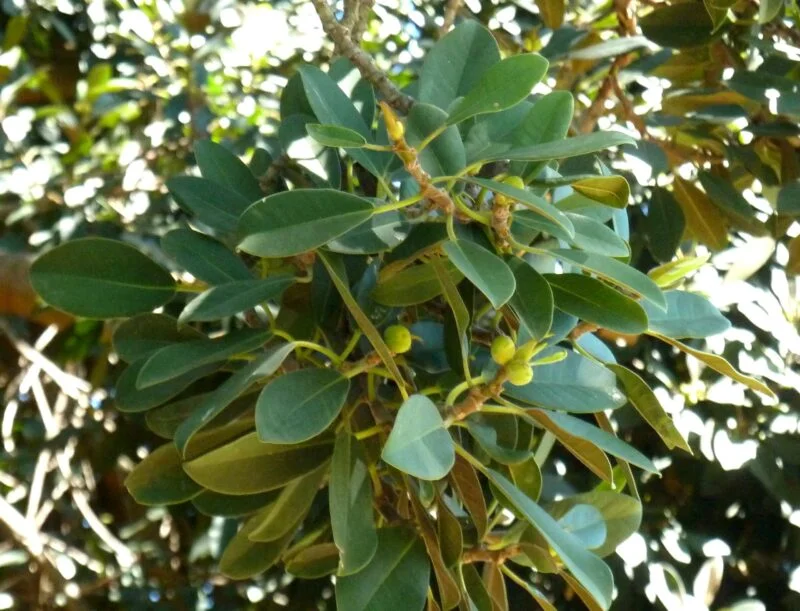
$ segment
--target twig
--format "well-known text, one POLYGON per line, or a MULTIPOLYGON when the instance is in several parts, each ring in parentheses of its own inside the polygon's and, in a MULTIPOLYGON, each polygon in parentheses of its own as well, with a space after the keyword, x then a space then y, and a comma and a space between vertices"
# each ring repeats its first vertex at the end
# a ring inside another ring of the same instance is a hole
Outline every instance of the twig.
POLYGON ((413 99, 400 91, 382 70, 375 65, 369 55, 361 49, 357 43, 353 41, 351 31, 341 23, 337 21, 331 8, 326 0, 311 0, 317 12, 324 30, 332 40, 338 53, 346 57, 356 66, 363 78, 372 83, 390 105, 403 114, 407 114, 413 104, 413 99))
POLYGON ((440 38, 447 34, 450 29, 453 25, 463 0, 448 0, 445 7, 442 26, 440 28, 438 34, 439 38, 440 38))
POLYGON ((358 18, 352 28, 351 35, 351 40, 357 45, 359 45, 362 38, 367 29, 369 22, 369 17, 372 11, 372 7, 375 0, 361 0, 359 3, 359 7, 358 18))

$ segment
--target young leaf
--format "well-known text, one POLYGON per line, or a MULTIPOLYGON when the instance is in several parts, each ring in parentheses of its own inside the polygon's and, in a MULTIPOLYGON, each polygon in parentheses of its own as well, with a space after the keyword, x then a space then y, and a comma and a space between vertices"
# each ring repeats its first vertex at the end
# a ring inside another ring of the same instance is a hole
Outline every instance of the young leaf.
POLYGON ((296 255, 319 247, 366 221, 372 214, 374 208, 370 202, 354 195, 329 189, 298 189, 271 195, 255 203, 244 212, 239 220, 239 234, 242 238, 239 247, 246 252, 263 257, 286 257, 296 255))
POLYGON ((261 391, 256 407, 256 427, 259 439, 264 443, 285 444, 295 444, 308 440, 323 432, 338 415, 344 405, 350 386, 349 379, 331 369, 308 368, 291 372, 276 378, 261 391))
POLYGON ((730 328, 730 322, 722 315, 718 309, 703 296, 685 291, 673 290, 664 293, 667 303, 667 310, 663 311, 653 308, 648 302, 643 305, 649 319, 648 329, 655 333, 676 339, 693 338, 704 338, 721 333, 730 328))
POLYGON ((381 454, 382 459, 399 470, 424 480, 437 480, 442 478, 452 469, 455 459, 454 444, 434 403, 424 395, 413 395, 399 408, 393 428, 381 454))
POLYGON ((145 505, 166 505, 182 503, 200 494, 203 488, 190 479, 182 469, 180 454, 172 443, 168 443, 155 450, 137 465, 125 480, 125 485, 132 497, 139 503, 145 505))
POLYGON ((507 261, 514 275, 516 283, 515 293, 509 301, 510 306, 532 338, 539 340, 543 339, 549 331, 553 318, 554 299, 550 285, 545 278, 526 262, 519 258, 515 257, 507 261))
POLYGON ((77 316, 100 319, 130 316, 150 311, 168 302, 175 294, 175 283, 168 272, 134 247, 123 242, 101 238, 84 238, 62 244, 38 257, 30 268, 30 280, 33 287, 46 303, 54 307, 77 316))
POLYGON ((276 274, 263 279, 252 279, 221 284, 210 289, 200 294, 186 305, 179 318, 182 323, 201 321, 214 321, 244 312, 267 301, 278 301, 285 290, 294 283, 294 276, 287 274, 276 274))
POLYGON ((340 148, 362 148, 367 142, 365 138, 357 132, 351 129, 337 125, 328 124, 308 123, 306 129, 309 135, 315 140, 324 146, 340 148))
POLYGON ((493 253, 474 243, 466 240, 459 240, 446 242, 443 247, 449 259, 489 300, 496 309, 505 304, 514 293, 516 283, 513 273, 502 259, 493 253))
POLYGON ((648 275, 659 287, 666 288, 671 286, 677 283, 693 272, 696 271, 706 264, 710 258, 710 253, 699 257, 688 257, 669 262, 655 268, 649 271, 648 275))
POLYGON ((169 232, 161 240, 162 249, 181 267, 199 279, 210 284, 217 284, 252 279, 252 275, 244 262, 224 245, 209 237, 184 227, 169 232))

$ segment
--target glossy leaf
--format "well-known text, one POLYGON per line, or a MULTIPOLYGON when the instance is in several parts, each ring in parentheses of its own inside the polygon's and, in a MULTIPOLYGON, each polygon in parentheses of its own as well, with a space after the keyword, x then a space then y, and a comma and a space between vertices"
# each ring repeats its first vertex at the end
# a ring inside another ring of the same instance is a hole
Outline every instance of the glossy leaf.
POLYGON ((308 368, 291 372, 276 378, 265 387, 259 396, 256 408, 256 427, 259 439, 265 443, 284 444, 295 444, 310 439, 323 432, 336 418, 344 405, 350 386, 349 379, 331 369, 308 368))
MULTIPOLYGON (((383 279, 379 280, 371 296, 378 303, 389 306, 409 306, 427 302, 441 294, 443 290, 433 266, 429 262, 418 265, 408 267, 383 279)), ((455 284, 463 279, 463 275, 449 260, 442 263, 455 284)))
POLYGON ((167 233, 161 240, 162 249, 181 267, 199 279, 210 284, 221 284, 234 281, 252 279, 252 275, 243 261, 225 246, 216 240, 187 228, 180 228, 167 233))
POLYGON ((403 212, 394 210, 375 214, 363 223, 329 242, 326 247, 333 252, 344 254, 369 254, 381 252, 397 247, 408 237, 411 227, 403 212))
POLYGON ((258 305, 271 300, 278 301, 283 293, 295 281, 294 276, 287 274, 277 274, 263 279, 254 279, 225 283, 214 287, 200 294, 186 305, 179 318, 180 322, 214 321, 248 311, 258 305))
POLYGON ((554 303, 553 295, 550 285, 544 277, 523 260, 515 257, 508 262, 516 281, 515 293, 509 301, 509 304, 532 339, 541 340, 546 336, 550 329, 552 323, 554 303))
POLYGON ((167 180, 167 187, 178 206, 202 223, 221 235, 226 236, 235 234, 240 216, 251 204, 253 200, 248 199, 232 189, 207 179, 194 176, 177 176, 167 180))
POLYGON ((194 145, 195 158, 204 178, 237 192, 247 201, 252 202, 264 196, 256 178, 248 167, 234 154, 225 147, 209 140, 199 140, 194 145))
POLYGON ((297 189, 271 195, 250 206, 241 216, 238 226, 241 238, 239 248, 251 254, 263 257, 284 257, 296 255, 319 247, 366 221, 372 214, 373 206, 369 201, 351 194, 327 189, 297 189))
POLYGON ((648 329, 655 333, 677 339, 690 338, 703 338, 722 333, 730 328, 730 323, 711 302, 701 295, 684 291, 673 290, 664 293, 667 303, 667 311, 662 311, 653 307, 648 303, 643 304, 649 319, 648 329))
POLYGON ((625 179, 621 176, 615 176, 601 176, 581 179, 576 181, 571 184, 572 188, 577 192, 593 200, 614 208, 622 209, 626 207, 630 198, 630 187, 625 179))
POLYGON ((280 539, 266 543, 250 541, 249 535, 262 519, 261 514, 256 514, 244 525, 228 543, 220 559, 219 569, 222 574, 232 579, 243 580, 259 574, 276 564, 284 550, 291 540, 292 532, 280 539))
POLYGON ((123 242, 101 238, 84 238, 62 244, 38 257, 30 268, 30 281, 37 293, 51 306, 77 316, 100 319, 130 316, 150 311, 168 302, 175 294, 175 283, 168 272, 134 247, 123 242))
MULTIPOLYGON (((467 165, 466 154, 460 132, 456 126, 451 125, 429 143, 419 154, 419 161, 423 169, 430 175, 434 177, 455 175, 467 165)), ((413 148, 418 148, 424 139, 447 122, 447 112, 433 105, 417 102, 410 110, 406 124, 406 140, 413 148)))
POLYGON ((593 506, 588 504, 575 504, 566 511, 557 521, 562 528, 580 540, 587 549, 593 550, 603 545, 607 538, 607 528, 601 512, 593 506))
POLYGON ((516 284, 514 276, 507 264, 498 256, 475 243, 465 240, 446 242, 443 247, 449 259, 489 300, 495 308, 499 308, 509 300, 514 293, 516 284))
POLYGON ((574 228, 575 234, 570 243, 585 251, 609 257, 621 257, 628 258, 631 253, 627 243, 613 230, 603 223, 583 215, 571 213, 566 213, 574 228))
POLYGON ((424 480, 437 480, 443 478, 451 469, 455 460, 454 444, 434 403, 423 395, 414 395, 404 402, 397 413, 394 425, 381 454, 382 459, 399 470, 424 480))
POLYGON ((176 319, 163 314, 154 314, 149 313, 138 315, 128 319, 121 323, 114 332, 112 340, 114 349, 122 360, 129 363, 151 355, 158 350, 178 342, 202 339, 206 336, 201 332, 193 328, 184 326, 179 327, 176 319))
POLYGON ((306 128, 309 135, 319 143, 329 147, 350 148, 361 148, 367 143, 366 138, 359 133, 351 129, 333 124, 329 124, 307 123, 306 128))
POLYGON ((190 479, 182 469, 180 454, 172 444, 165 444, 154 451, 138 464, 128 476, 124 484, 135 501, 144 505, 170 505, 184 502, 200 494, 203 488, 190 479))

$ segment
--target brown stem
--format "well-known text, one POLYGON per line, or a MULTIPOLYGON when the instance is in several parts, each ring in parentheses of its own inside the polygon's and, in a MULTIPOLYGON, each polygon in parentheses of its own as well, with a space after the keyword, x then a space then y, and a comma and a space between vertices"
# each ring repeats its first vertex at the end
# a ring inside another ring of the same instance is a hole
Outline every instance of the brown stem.
POLYGON ((465 550, 461 561, 466 564, 480 562, 486 562, 501 565, 508 559, 521 554, 521 548, 517 545, 511 545, 502 549, 496 550, 490 550, 482 548, 474 548, 465 550))

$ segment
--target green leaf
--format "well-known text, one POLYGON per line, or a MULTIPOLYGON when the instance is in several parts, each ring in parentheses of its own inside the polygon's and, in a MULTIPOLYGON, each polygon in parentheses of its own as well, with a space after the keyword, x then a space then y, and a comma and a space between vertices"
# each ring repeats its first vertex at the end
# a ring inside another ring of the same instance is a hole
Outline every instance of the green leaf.
POLYGON ((284 343, 276 346, 247 364, 237 371, 213 391, 205 396, 191 413, 176 430, 174 435, 175 443, 181 453, 185 454, 188 443, 197 432, 213 420, 256 381, 274 374, 282 364, 285 359, 294 349, 294 343, 284 343))
POLYGON ((478 537, 482 538, 488 527, 487 507, 480 482, 474 468, 463 458, 457 457, 450 475, 450 480, 459 498, 471 517, 477 531, 478 537))
MULTIPOLYGON (((446 300, 450 308, 458 337, 459 357, 465 376, 470 376, 469 359, 469 339, 470 313, 456 285, 452 280, 440 259, 432 259, 430 263, 436 272, 446 300)), ((445 335, 447 332, 447 326, 445 326, 445 335)))
MULTIPOLYGON (((432 141, 419 154, 419 162, 423 169, 432 177, 457 175, 467 164, 465 148, 458 128, 451 125, 432 141)), ((409 113, 406 125, 406 140, 412 147, 417 148, 426 137, 445 124, 447 120, 447 112, 433 105, 417 102, 412 107, 409 113)))
POLYGON ((783 0, 760 0, 759 5, 758 22, 764 24, 773 20, 779 13, 784 4, 783 0))
POLYGON ((587 549, 593 550, 603 545, 607 537, 607 528, 602 515, 598 509, 588 504, 576 504, 569 508, 561 517, 557 519, 559 526, 580 540, 587 549))
POLYGON ((514 484, 518 488, 530 498, 535 501, 539 498, 543 484, 543 477, 539 466, 534 457, 531 456, 522 462, 510 465, 508 468, 514 484))
MULTIPOLYGON (((581 506, 589 506, 595 508, 603 522, 606 532, 604 543, 592 548, 593 552, 602 558, 615 552, 617 546, 638 531, 642 518, 642 504, 637 500, 629 496, 610 491, 595 490, 590 492, 571 496, 555 502, 548 507, 548 511, 556 520, 560 520, 574 508, 581 506)), ((597 520, 596 514, 593 519, 597 520)))
POLYGON ((475 413, 465 420, 470 433, 491 458, 502 464, 511 465, 523 462, 531 456, 531 451, 527 445, 529 439, 523 439, 521 444, 518 433, 518 421, 515 416, 503 414, 487 414, 475 413))
POLYGON ((570 238, 574 236, 574 229, 571 221, 567 215, 557 208, 543 199, 524 189, 520 189, 504 183, 487 179, 475 178, 466 178, 465 181, 485 188, 495 193, 501 194, 518 202, 536 213, 545 217, 557 225, 570 238))
POLYGON ((319 247, 359 225, 370 217, 374 208, 369 201, 351 194, 328 189, 298 189, 271 195, 253 204, 243 213, 239 222, 239 233, 242 237, 239 248, 251 254, 263 257, 286 257, 296 255, 319 247))
POLYGON ((755 210, 747 201, 739 190, 729 181, 708 171, 700 171, 697 178, 711 201, 724 212, 745 225, 755 222, 755 210))
POLYGON ((345 403, 350 386, 349 379, 331 369, 308 368, 291 372, 276 378, 265 387, 259 396, 256 408, 256 428, 260 440, 266 443, 283 444, 296 444, 312 438, 321 433, 335 420, 345 403))
POLYGON ((423 543, 413 531, 399 528, 389 528, 378 531, 378 544, 376 553, 368 565, 358 573, 338 578, 336 582, 336 603, 338 609, 350 611, 385 611, 393 609, 408 611, 422 611, 425 604, 429 581, 430 565, 423 543))
POLYGON ((35 291, 51 306, 77 316, 100 319, 130 316, 152 310, 168 302, 175 294, 175 283, 168 272, 134 247, 123 242, 100 238, 85 238, 65 243, 39 256, 30 268, 30 281, 35 291))
POLYGON ((370 476, 363 450, 359 442, 348 431, 341 431, 337 436, 334 447, 329 486, 329 506, 333 539, 339 552, 338 575, 343 576, 357 573, 368 564, 375 554, 378 542, 372 503, 373 495, 370 476))
POLYGON ((513 211, 511 230, 514 239, 524 244, 529 244, 540 234, 545 233, 571 244, 575 236, 574 228, 569 220, 569 217, 566 217, 570 224, 570 231, 568 232, 561 226, 547 218, 530 210, 513 211))
POLYGON ((265 571, 276 563, 291 540, 293 533, 286 534, 283 538, 265 543, 251 541, 249 537, 253 529, 257 527, 262 518, 261 514, 256 514, 244 525, 228 543, 220 559, 219 569, 222 574, 232 579, 242 580, 255 576, 265 571))
POLYGON ((195 158, 204 178, 237 192, 248 201, 252 202, 263 197, 263 193, 256 178, 249 168, 234 154, 223 146, 208 140, 200 140, 195 143, 194 148, 195 158))
POLYGON ((454 444, 434 403, 424 395, 413 395, 403 403, 398 412, 391 432, 381 454, 382 459, 399 470, 424 480, 437 480, 442 478, 452 469, 455 459, 454 444))
POLYGON ((365 137, 353 130, 337 125, 329 124, 307 123, 306 128, 309 135, 315 140, 324 146, 342 148, 362 148, 367 142, 365 137))
POLYGON ((677 447, 691 454, 691 449, 686 441, 676 427, 671 417, 666 413, 653 392, 644 380, 634 372, 620 365, 612 364, 605 365, 614 373, 622 384, 626 394, 631 404, 661 438, 669 449, 677 447))
POLYGON ((242 329, 230 333, 220 338, 211 340, 207 339, 180 343, 160 349, 149 358, 141 369, 136 382, 138 388, 143 389, 178 377, 188 372, 204 366, 225 361, 235 355, 249 352, 263 345, 272 335, 270 331, 242 329))
POLYGON ((182 270, 186 270, 199 279, 210 284, 221 284, 234 281, 252 279, 252 275, 244 262, 225 246, 216 240, 187 228, 179 228, 168 233, 162 238, 161 243, 163 251, 176 262, 182 270))
POLYGON ((192 503, 202 515, 234 518, 250 514, 264 507, 275 499, 277 495, 275 491, 271 491, 257 494, 236 496, 220 494, 206 490, 192 499, 192 503))
POLYGON ((625 37, 611 38, 590 46, 582 47, 569 51, 568 58, 572 60, 592 60, 608 58, 626 54, 641 48, 650 46, 647 39, 641 36, 623 36, 625 37))
POLYGON ((407 238, 411 229, 411 225, 402 211, 392 210, 373 215, 365 222, 329 242, 326 247, 331 251, 343 254, 371 254, 385 251, 397 247, 407 238))
POLYGON ((655 333, 677 339, 690 338, 703 338, 722 333, 730 328, 730 322, 721 314, 719 310, 704 297, 700 295, 683 291, 673 290, 664 293, 667 303, 667 311, 662 311, 645 302, 643 305, 649 319, 648 329, 655 333))
POLYGON ((135 467, 125 480, 125 485, 134 500, 143 505, 168 505, 181 503, 191 499, 202 492, 202 488, 188 477, 182 468, 180 455, 172 444, 165 444, 154 451, 135 467))
MULTIPOLYGON (((443 290, 433 266, 429 262, 418 265, 408 267, 384 279, 380 279, 372 293, 372 299, 382 305, 403 307, 415 305, 427 302, 441 294, 443 290)), ((463 278, 463 274, 448 260, 443 263, 454 283, 460 282, 463 278)))
POLYGON ((537 529, 575 577, 587 590, 602 609, 608 609, 612 603, 613 583, 613 575, 607 565, 598 557, 585 549, 577 538, 563 530, 555 520, 537 504, 520 491, 504 477, 495 471, 486 470, 490 480, 505 494, 508 499, 533 527, 537 529))
POLYGON ((630 198, 630 188, 626 179, 621 176, 611 175, 580 179, 571 184, 572 188, 577 192, 593 200, 614 208, 620 209, 624 209, 627 205, 630 198))
POLYGON ((331 456, 331 440, 327 438, 315 440, 309 443, 289 446, 261 443, 255 431, 184 463, 184 469, 190 477, 202 486, 215 492, 232 495, 246 495, 260 493, 282 487, 291 481, 317 468, 331 456))
POLYGON ((200 294, 186 305, 179 318, 182 323, 201 321, 214 321, 244 312, 267 301, 278 301, 283 293, 294 281, 294 276, 289 274, 277 274, 263 279, 254 279, 225 283, 214 287, 200 294))
POLYGON ((453 101, 464 96, 473 88, 484 73, 501 59, 500 52, 492 34, 476 20, 465 20, 432 47, 426 55, 420 77, 419 86, 419 102, 432 104, 444 110, 448 109, 453 101))
POLYGON ((335 572, 339 559, 339 551, 333 543, 322 543, 303 548, 295 553, 291 549, 284 558, 286 572, 302 579, 317 579, 330 575, 335 572))
POLYGON ((546 253, 588 271, 593 272, 610 283, 630 291, 636 295, 649 301, 662 310, 666 308, 666 300, 659 287, 647 276, 630 266, 608 257, 591 253, 587 253, 574 250, 554 249, 546 253))
POLYGON ((546 161, 581 156, 625 144, 634 145, 636 141, 631 137, 621 132, 610 131, 608 132, 597 132, 557 141, 527 146, 515 146, 505 143, 501 143, 489 148, 482 156, 482 161, 514 160, 537 161, 546 161))
POLYGON ((575 236, 569 242, 582 250, 596 254, 612 257, 630 257, 630 250, 627 243, 609 227, 594 219, 576 213, 566 213, 575 230, 575 236))
POLYGON ((565 139, 574 114, 574 100, 572 94, 567 91, 554 91, 536 100, 533 106, 519 125, 512 133, 512 142, 514 146, 527 146, 565 139))
POLYGON ((194 217, 204 225, 224 236, 235 235, 239 218, 244 211, 251 205, 252 201, 234 190, 207 179, 194 176, 177 176, 169 179, 166 183, 168 189, 178 206, 194 217))
POLYGON ((777 397, 770 388, 760 381, 754 378, 743 374, 734 368, 727 360, 722 357, 693 348, 679 341, 663 335, 652 333, 652 335, 688 354, 704 363, 709 367, 725 376, 743 384, 751 389, 762 393, 773 399, 777 397))
POLYGON ((448 124, 453 125, 476 115, 500 111, 513 106, 527 97, 536 83, 540 81, 547 71, 548 61, 538 54, 530 53, 511 56, 504 59, 488 68, 466 95, 455 103, 450 111, 448 124))
POLYGON ((449 259, 489 300, 496 310, 505 304, 514 294, 515 286, 515 278, 507 264, 499 256, 474 243, 466 240, 446 241, 443 248, 449 259))
POLYGON ((648 315, 640 304, 611 288, 601 281, 581 274, 549 274, 545 276, 551 287, 556 307, 585 321, 606 329, 626 334, 642 334, 648 327, 648 315))
POLYGON ((698 270, 706 264, 710 258, 710 254, 706 254, 698 257, 685 257, 662 265, 649 271, 648 276, 657 283, 660 287, 665 288, 673 285, 683 279, 691 273, 698 270))
POLYGON ((523 260, 515 257, 510 259, 508 263, 515 277, 516 283, 515 293, 508 303, 532 339, 541 340, 548 334, 552 323, 554 303, 553 295, 550 285, 544 277, 523 260))
POLYGON ((682 210, 671 193, 664 188, 656 187, 653 191, 652 197, 648 205, 647 214, 645 221, 645 232, 647 236, 650 251, 657 260, 664 262, 672 259, 682 239, 686 224, 685 218, 682 210))
POLYGON ((266 542, 273 541, 292 534, 303 520, 310 509, 316 495, 328 472, 329 464, 324 462, 320 467, 296 479, 285 486, 272 504, 259 514, 260 520, 253 528, 248 535, 251 541, 266 542))
POLYGON ((129 363, 150 355, 162 348, 178 342, 195 340, 206 338, 203 333, 191 327, 183 326, 179 327, 176 319, 167 315, 147 313, 138 315, 123 321, 115 331, 112 338, 112 342, 114 349, 122 360, 129 363))
POLYGON ((145 356, 129 365, 118 379, 115 388, 116 405, 119 410, 125 412, 142 412, 162 404, 176 396, 195 382, 209 375, 221 367, 222 363, 213 363, 188 371, 166 381, 144 388, 138 388, 138 377, 150 357, 145 356))
POLYGON ((699 7, 693 2, 661 6, 638 21, 645 37, 661 46, 677 48, 692 47, 703 45, 711 41, 713 37, 714 25, 707 11, 699 7))
POLYGON ((796 180, 783 185, 778 192, 776 210, 779 215, 796 216, 800 216, 800 180, 796 180))
MULTIPOLYGON (((556 363, 535 367, 533 382, 521 387, 505 386, 504 394, 518 400, 552 409, 584 413, 597 412, 620 407, 625 403, 625 396, 616 388, 614 375, 599 364, 572 351, 568 351, 565 359, 556 363)), ((552 353, 555 348, 540 353, 539 358, 543 358, 552 353)))

